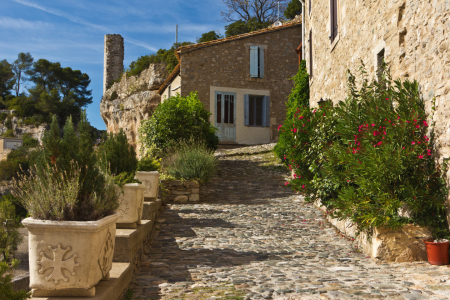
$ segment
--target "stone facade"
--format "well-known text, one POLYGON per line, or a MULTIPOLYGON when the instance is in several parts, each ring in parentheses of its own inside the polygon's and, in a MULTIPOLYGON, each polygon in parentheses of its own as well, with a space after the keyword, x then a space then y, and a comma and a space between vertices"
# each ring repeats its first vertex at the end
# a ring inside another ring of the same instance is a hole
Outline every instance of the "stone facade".
POLYGON ((165 202, 196 202, 200 201, 200 196, 199 198, 200 190, 200 183, 190 180, 183 181, 179 180, 172 181, 170 180, 163 180, 162 183, 164 187, 164 190, 160 189, 160 194, 159 198, 160 198, 165 202))
MULTIPOLYGON (((177 51, 180 58, 181 90, 181 96, 187 96, 190 92, 197 91, 200 100, 205 104, 205 108, 214 115, 215 109, 212 104, 214 99, 214 90, 229 88, 223 92, 231 92, 238 89, 244 92, 249 91, 253 94, 258 95, 257 91, 261 91, 265 95, 270 94, 270 130, 268 129, 266 142, 277 140, 277 126, 285 119, 285 103, 293 86, 292 77, 298 72, 298 56, 295 50, 301 42, 301 23, 296 23, 281 29, 248 35, 244 37, 237 36, 203 46, 183 47, 177 51), (265 71, 264 78, 250 78, 249 71, 249 48, 256 45, 265 47, 265 71)), ((236 115, 236 120, 243 119, 243 111, 238 110, 240 103, 244 101, 237 94, 236 115)), ((249 133, 250 138, 257 133, 249 133)))
POLYGON ((305 58, 310 73, 310 31, 312 38, 313 75, 310 81, 311 105, 315 106, 320 99, 331 99, 335 104, 347 96, 346 79, 346 70, 350 69, 356 75, 361 59, 366 67, 370 78, 375 77, 379 64, 379 57, 383 56, 390 68, 393 79, 404 79, 417 80, 426 103, 426 111, 436 122, 435 130, 437 146, 441 159, 450 157, 450 91, 450 34, 450 0, 444 0, 338 0, 337 13, 338 34, 332 44, 330 38, 330 0, 315 0, 310 2, 306 0, 305 15, 305 58), (436 96, 436 112, 432 111, 432 98, 436 96), (309 3, 312 4, 310 13, 309 3))
POLYGON ((124 67, 123 63, 124 57, 124 39, 118 34, 107 34, 104 38, 104 68, 103 89, 103 93, 105 93, 110 83, 120 77, 120 76, 123 71, 124 67))

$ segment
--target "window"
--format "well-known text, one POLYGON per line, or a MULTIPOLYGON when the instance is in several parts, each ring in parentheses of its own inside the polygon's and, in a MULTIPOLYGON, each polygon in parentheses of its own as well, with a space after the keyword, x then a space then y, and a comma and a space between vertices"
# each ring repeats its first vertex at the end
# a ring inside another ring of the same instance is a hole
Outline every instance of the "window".
POLYGON ((251 46, 250 49, 250 77, 253 78, 264 78, 264 48, 259 46, 251 46))
POLYGON ((311 0, 309 0, 309 14, 311 14, 311 0))
POLYGON ((382 76, 383 71, 383 67, 385 56, 385 49, 383 48, 377 55, 377 75, 379 80, 382 76))
POLYGON ((312 34, 312 30, 310 30, 309 39, 309 59, 310 67, 309 65, 310 78, 314 77, 313 76, 313 51, 312 34))
POLYGON ((171 98, 171 85, 169 85, 168 88, 168 98, 171 98))
POLYGON ((235 110, 234 105, 235 107, 235 94, 233 93, 220 92, 216 92, 216 123, 219 124, 223 123, 224 124, 234 124, 235 122, 234 118, 235 110))
POLYGON ((245 126, 268 127, 270 126, 270 96, 244 95, 244 102, 245 126))
POLYGON ((330 17, 331 15, 330 22, 330 37, 331 43, 333 43, 338 33, 338 13, 337 15, 338 7, 338 0, 330 0, 330 17))

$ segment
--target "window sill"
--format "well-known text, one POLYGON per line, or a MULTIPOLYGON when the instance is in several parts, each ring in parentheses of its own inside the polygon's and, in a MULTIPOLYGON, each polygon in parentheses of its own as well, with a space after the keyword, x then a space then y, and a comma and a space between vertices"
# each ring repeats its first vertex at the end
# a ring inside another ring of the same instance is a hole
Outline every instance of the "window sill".
POLYGON ((330 52, 330 53, 333 52, 333 51, 335 48, 340 39, 340 35, 339 32, 331 45, 330 52))

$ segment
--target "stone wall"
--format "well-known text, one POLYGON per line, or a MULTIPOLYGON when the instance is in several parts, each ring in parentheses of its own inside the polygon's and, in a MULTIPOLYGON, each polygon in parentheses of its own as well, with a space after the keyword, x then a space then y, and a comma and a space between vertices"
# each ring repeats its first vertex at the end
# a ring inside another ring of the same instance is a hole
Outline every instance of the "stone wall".
MULTIPOLYGON (((34 138, 41 142, 44 135, 44 132, 50 127, 46 124, 34 125, 24 125, 23 123, 23 119, 19 119, 18 117, 14 117, 11 119, 12 123, 12 128, 16 137, 19 137, 26 133, 30 133, 32 136, 34 138)), ((7 121, 6 120, 2 123, 0 123, 0 135, 8 130, 6 126, 3 124, 7 121)))
POLYGON ((119 78, 123 71, 124 67, 123 63, 124 57, 124 39, 118 34, 107 34, 104 38, 104 67, 103 90, 104 94, 111 82, 119 78))
POLYGON ((157 94, 157 90, 162 84, 168 75, 165 64, 153 64, 138 76, 123 76, 120 82, 115 82, 104 94, 100 104, 100 113, 106 125, 107 133, 117 133, 122 129, 124 130, 130 143, 139 150, 140 146, 138 143, 138 130, 142 120, 149 118, 154 110, 160 102, 161 97, 157 94))
POLYGON ((176 202, 198 202, 200 199, 199 195, 200 193, 200 183, 190 180, 183 181, 179 180, 172 181, 170 180, 161 180, 165 190, 160 189, 160 194, 159 198, 161 198, 165 203, 173 201, 176 202))
POLYGON ((298 56, 295 50, 301 42, 301 25, 276 31, 252 36, 246 38, 222 43, 186 52, 181 51, 181 95, 186 96, 193 91, 198 91, 199 99, 205 104, 205 108, 211 111, 210 104, 210 86, 270 91, 270 125, 271 131, 270 138, 271 142, 277 139, 277 126, 282 123, 285 117, 285 104, 293 86, 292 77, 298 72, 298 56), (249 78, 249 57, 248 48, 251 44, 268 46, 265 52, 265 79, 249 78))
POLYGON ((403 79, 418 80, 423 96, 426 101, 426 111, 436 122, 435 130, 437 146, 441 159, 450 157, 450 86, 450 52, 448 48, 450 43, 450 0, 338 0, 338 36, 332 45, 330 41, 330 0, 314 0, 312 4, 310 16, 307 0, 305 24, 306 34, 305 46, 305 57, 309 69, 309 33, 312 29, 313 76, 310 81, 311 91, 311 105, 315 106, 320 98, 330 98, 335 103, 344 99, 347 93, 346 82, 346 70, 350 69, 356 75, 361 59, 366 66, 369 77, 373 78, 377 70, 377 55, 384 50, 384 59, 390 66, 393 79, 403 79), (436 110, 433 115, 431 99, 436 96, 436 110))

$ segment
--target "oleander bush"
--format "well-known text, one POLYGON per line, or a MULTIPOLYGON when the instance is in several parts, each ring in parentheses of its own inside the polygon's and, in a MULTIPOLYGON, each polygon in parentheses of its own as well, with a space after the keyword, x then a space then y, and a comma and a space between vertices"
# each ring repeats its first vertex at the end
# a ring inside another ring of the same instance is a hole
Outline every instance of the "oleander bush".
POLYGON ((158 158, 164 157, 170 146, 183 140, 188 140, 195 137, 199 141, 206 144, 209 149, 216 150, 218 143, 218 138, 215 133, 217 129, 211 125, 209 118, 212 113, 205 109, 204 104, 199 100, 196 92, 182 98, 179 94, 166 100, 158 106, 149 119, 142 122, 139 130, 140 138, 143 147, 142 151, 144 151, 153 157, 158 158))
POLYGON ((182 141, 173 145, 169 154, 162 159, 163 172, 172 177, 185 180, 197 180, 202 184, 207 182, 216 174, 217 168, 217 161, 214 155, 214 151, 210 149, 204 141, 198 141, 193 138, 187 141, 182 141))
POLYGON ((391 81, 389 70, 385 68, 378 80, 369 81, 363 64, 360 69, 359 79, 349 72, 348 77, 349 96, 333 108, 330 102, 316 109, 299 108, 296 112, 293 124, 285 124, 279 128, 290 135, 291 149, 283 158, 286 164, 295 171, 294 179, 287 183, 296 190, 304 193, 308 201, 312 202, 320 199, 334 218, 347 219, 358 225, 358 230, 371 234, 371 228, 385 226, 392 229, 398 228, 405 224, 412 223, 430 227, 435 237, 444 237, 449 236, 445 205, 447 194, 445 177, 446 164, 438 164, 435 151, 432 118, 428 118, 425 112, 425 104, 416 81, 391 81))

